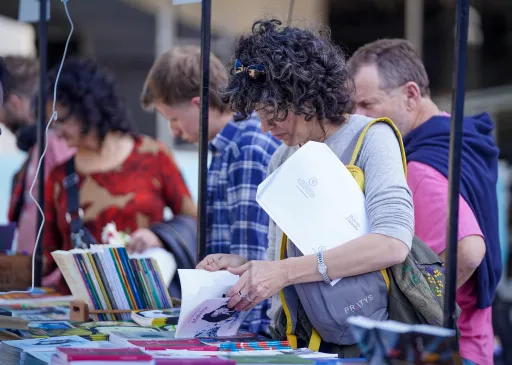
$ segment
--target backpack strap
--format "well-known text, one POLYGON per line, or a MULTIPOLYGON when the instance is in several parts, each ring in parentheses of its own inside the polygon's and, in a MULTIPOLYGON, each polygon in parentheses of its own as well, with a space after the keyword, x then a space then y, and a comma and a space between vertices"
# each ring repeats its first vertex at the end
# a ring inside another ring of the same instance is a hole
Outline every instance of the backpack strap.
POLYGON ((352 157, 347 168, 351 171, 352 166, 356 167, 355 163, 356 163, 358 157, 365 137, 367 133, 369 128, 375 124, 381 122, 388 124, 392 129, 394 131, 398 141, 400 149, 405 176, 407 176, 407 166, 405 150, 403 143, 401 134, 399 130, 389 118, 377 118, 370 122, 362 131, 359 137, 353 152, 352 157))
POLYGON ((79 198, 79 177, 75 169, 74 156, 65 163, 66 176, 62 182, 64 188, 66 192, 67 202, 67 211, 65 216, 66 220, 70 227, 71 239, 74 248, 89 248, 91 244, 97 244, 95 239, 85 227, 83 222, 84 212, 80 207, 79 198))

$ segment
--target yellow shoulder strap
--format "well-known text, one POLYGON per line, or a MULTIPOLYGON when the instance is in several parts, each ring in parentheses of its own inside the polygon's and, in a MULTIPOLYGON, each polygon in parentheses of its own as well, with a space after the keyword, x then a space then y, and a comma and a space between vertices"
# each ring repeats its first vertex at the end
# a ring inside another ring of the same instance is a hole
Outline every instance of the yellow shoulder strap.
POLYGON ((403 165, 405 175, 407 176, 407 166, 406 157, 401 134, 397 128, 392 121, 388 118, 377 118, 368 124, 362 131, 359 137, 354 150, 352 157, 350 161, 349 166, 354 166, 357 159, 363 142, 367 132, 370 127, 377 123, 382 122, 388 124, 392 128, 395 133, 399 143, 403 165))

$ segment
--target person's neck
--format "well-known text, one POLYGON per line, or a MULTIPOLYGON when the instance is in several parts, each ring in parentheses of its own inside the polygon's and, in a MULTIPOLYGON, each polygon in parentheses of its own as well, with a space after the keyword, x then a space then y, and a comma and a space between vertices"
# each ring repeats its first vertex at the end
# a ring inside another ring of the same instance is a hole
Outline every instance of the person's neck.
POLYGON ((135 142, 131 135, 114 132, 107 134, 102 142, 92 143, 89 149, 87 145, 78 149, 75 161, 77 170, 83 173, 93 173, 109 171, 122 165, 132 152, 133 148, 135 142))
POLYGON ((221 113, 216 111, 214 112, 210 112, 209 119, 209 129, 208 133, 209 137, 209 141, 213 140, 232 119, 233 121, 233 115, 230 113, 221 113))
POLYGON ((97 138, 91 138, 89 143, 77 149, 77 154, 85 158, 92 157, 96 157, 109 156, 119 148, 119 143, 128 136, 122 133, 114 132, 108 132, 102 142, 97 138))
POLYGON ((429 98, 423 98, 420 104, 420 107, 413 122, 410 126, 410 131, 414 130, 432 118, 432 117, 440 115, 440 111, 436 104, 429 98))
POLYGON ((323 126, 318 123, 315 124, 318 126, 318 130, 317 130, 312 137, 314 138, 310 139, 317 142, 324 142, 330 137, 334 134, 350 119, 350 115, 346 115, 346 121, 340 124, 333 124, 329 122, 324 124, 323 126))

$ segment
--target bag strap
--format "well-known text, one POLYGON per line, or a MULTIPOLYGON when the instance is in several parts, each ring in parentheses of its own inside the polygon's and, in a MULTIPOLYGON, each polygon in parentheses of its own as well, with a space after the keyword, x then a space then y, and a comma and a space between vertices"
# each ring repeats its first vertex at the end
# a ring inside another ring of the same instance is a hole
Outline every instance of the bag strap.
POLYGON ((395 134, 399 143, 399 144, 405 176, 407 176, 407 164, 405 150, 401 134, 399 130, 389 118, 377 118, 372 121, 367 125, 365 127, 362 131, 359 137, 357 142, 349 164, 351 166, 355 165, 358 157, 365 137, 370 127, 377 123, 382 122, 389 125, 391 127, 395 134))
POLYGON ((66 222, 70 225, 71 237, 74 248, 87 248, 87 244, 82 239, 84 234, 83 227, 83 219, 84 213, 79 204, 79 192, 78 188, 79 178, 75 170, 74 156, 65 163, 66 176, 63 180, 63 186, 65 189, 67 196, 67 203, 66 222))
POLYGON ((16 177, 14 178, 18 180, 13 180, 13 188, 12 195, 13 197, 15 192, 18 185, 20 185, 20 193, 16 202, 14 206, 13 213, 12 221, 18 223, 21 215, 21 213, 25 204, 25 195, 28 166, 30 164, 31 152, 22 166, 16 177))

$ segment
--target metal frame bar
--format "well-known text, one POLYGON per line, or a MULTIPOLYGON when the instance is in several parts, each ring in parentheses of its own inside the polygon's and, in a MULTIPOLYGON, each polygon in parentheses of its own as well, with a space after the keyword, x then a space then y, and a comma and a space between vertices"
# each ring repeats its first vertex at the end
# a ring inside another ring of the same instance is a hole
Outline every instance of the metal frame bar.
MULTIPOLYGON (((454 61, 452 99, 452 114, 450 140, 449 169, 449 187, 447 227, 447 268, 444 316, 444 325, 448 328, 455 328, 456 322, 455 311, 457 267, 457 246, 458 224, 461 157, 461 153, 463 130, 464 103, 465 93, 465 80, 467 57, 467 43, 469 20, 469 14, 470 0, 457 0, 456 15, 456 34, 454 52, 455 54, 454 61)), ((457 346, 457 341, 454 341, 454 346, 457 346)))
MULTIPOLYGON (((45 174, 45 164, 43 155, 45 147, 46 110, 46 92, 45 88, 47 73, 47 49, 48 45, 47 28, 47 0, 39 0, 39 40, 38 44, 39 48, 40 72, 39 94, 38 107, 37 140, 38 152, 39 156, 42 160, 39 172, 37 190, 37 199, 40 206, 44 212, 44 196, 45 174)), ((35 267, 34 269, 36 274, 34 282, 34 287, 41 287, 43 274, 43 246, 44 226, 42 232, 39 238, 35 255, 35 267)), ((36 230, 36 236, 44 218, 38 214, 36 230)))
POLYGON ((199 150, 199 172, 198 217, 197 260, 198 262, 205 257, 206 249, 207 219, 207 205, 208 193, 207 189, 208 157, 208 137, 209 91, 210 69, 211 37, 211 0, 202 0, 201 17, 201 91, 200 97, 201 103, 200 117, 199 150))

